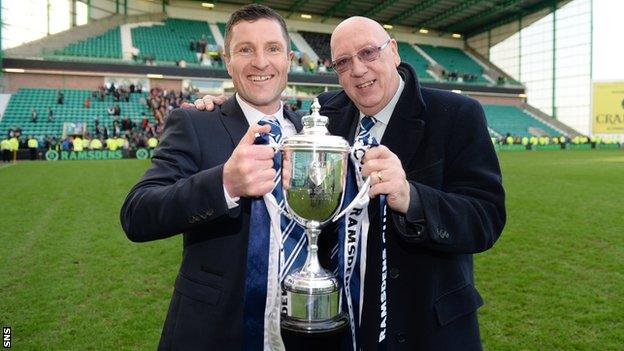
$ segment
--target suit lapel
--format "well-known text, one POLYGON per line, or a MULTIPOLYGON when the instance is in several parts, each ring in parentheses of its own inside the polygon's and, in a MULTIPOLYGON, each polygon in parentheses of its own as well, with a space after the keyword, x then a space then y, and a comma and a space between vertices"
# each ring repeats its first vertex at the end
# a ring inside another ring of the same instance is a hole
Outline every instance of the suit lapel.
POLYGON ((236 100, 235 96, 231 96, 221 107, 221 121, 228 133, 234 147, 236 147, 243 136, 249 128, 249 124, 236 100))
POLYGON ((381 143, 389 148, 402 162, 403 167, 406 171, 416 153, 424 132, 425 122, 419 118, 425 107, 414 72, 405 67, 400 66, 399 71, 405 82, 404 89, 395 108, 382 138, 381 143))
POLYGON ((293 123, 297 132, 301 132, 303 125, 302 127, 301 117, 297 113, 290 110, 284 107, 283 109, 284 117, 293 123))
MULTIPOLYGON (((331 134, 336 135, 345 136, 350 145, 352 146, 355 136, 356 127, 359 121, 359 112, 356 107, 351 101, 345 106, 337 110, 329 111, 325 112, 329 118, 328 129, 331 134)), ((324 114, 323 110, 320 114, 324 114)))

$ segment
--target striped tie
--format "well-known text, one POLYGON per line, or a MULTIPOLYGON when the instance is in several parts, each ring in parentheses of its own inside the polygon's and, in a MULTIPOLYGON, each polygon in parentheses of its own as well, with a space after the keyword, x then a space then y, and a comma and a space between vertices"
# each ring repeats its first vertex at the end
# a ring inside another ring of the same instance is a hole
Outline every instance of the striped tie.
MULTIPOLYGON (((297 225, 295 221, 288 218, 282 214, 281 219, 282 242, 284 253, 284 264, 280 268, 280 282, 295 268, 299 268, 305 263, 307 238, 305 234, 304 229, 297 225)), ((283 197, 281 178, 281 154, 276 153, 274 160, 274 168, 276 171, 276 176, 274 180, 275 186, 271 192, 279 206, 283 211, 285 208, 285 203, 283 197)), ((269 124, 271 127, 269 137, 274 139, 275 142, 280 143, 282 136, 281 125, 276 119, 270 118, 263 118, 257 123, 261 125, 269 124)))
MULTIPOLYGON (((377 122, 376 118, 372 116, 364 116, 359 123, 359 132, 355 140, 360 142, 365 145, 376 145, 378 144, 377 140, 373 137, 371 137, 371 130, 377 122)), ((331 258, 332 262, 335 262, 338 254, 339 246, 337 242, 331 252, 331 258)), ((337 267, 334 273, 337 274, 337 267)))
MULTIPOLYGON (((264 198, 260 197, 252 200, 247 259, 247 269, 245 283, 244 330, 243 350, 256 350, 262 347, 264 340, 264 329, 265 302, 267 295, 267 288, 269 265, 270 237, 271 220, 264 198)), ((302 229, 281 215, 281 222, 282 236, 286 238, 285 248, 296 248, 297 241, 302 241, 301 247, 305 246, 305 236, 302 229), (290 242, 295 241, 295 245, 290 242)), ((263 134, 256 138, 255 144, 272 145, 281 141, 282 135, 281 127, 278 121, 273 118, 267 117, 259 120, 258 125, 270 125, 271 129, 269 133, 263 134)), ((276 153, 274 157, 274 167, 276 174, 274 181, 275 185, 271 192, 279 205, 283 209, 284 205, 281 182, 281 153, 276 153)), ((294 259, 286 260, 292 266, 297 267, 303 264, 304 258, 300 260, 294 259)), ((279 269, 281 281, 284 268, 280 265, 279 269)), ((297 251, 292 249, 286 252, 297 251)))
POLYGON ((377 120, 375 117, 369 116, 364 116, 360 122, 360 128, 357 138, 356 136, 356 141, 359 141, 366 145, 368 145, 372 143, 370 132, 374 125, 376 124, 377 120))

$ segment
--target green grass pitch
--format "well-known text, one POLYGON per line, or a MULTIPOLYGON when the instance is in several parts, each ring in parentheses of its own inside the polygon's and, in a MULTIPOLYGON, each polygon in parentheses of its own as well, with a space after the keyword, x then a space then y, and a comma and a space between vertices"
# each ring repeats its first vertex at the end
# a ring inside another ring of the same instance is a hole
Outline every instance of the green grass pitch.
MULTIPOLYGON (((181 256, 181 236, 140 245, 128 241, 120 228, 118 213, 126 193, 149 165, 149 161, 122 160, 110 161, 24 162, 9 166, 0 165, 0 267, 3 271, 0 286, 0 326, 12 327, 12 347, 17 350, 146 350, 156 348, 181 256)), ((504 152, 499 154, 507 195, 508 221, 504 233, 493 249, 475 257, 476 284, 487 303, 480 310, 481 333, 485 350, 621 350, 624 344, 624 151, 556 151, 552 152, 504 152)))

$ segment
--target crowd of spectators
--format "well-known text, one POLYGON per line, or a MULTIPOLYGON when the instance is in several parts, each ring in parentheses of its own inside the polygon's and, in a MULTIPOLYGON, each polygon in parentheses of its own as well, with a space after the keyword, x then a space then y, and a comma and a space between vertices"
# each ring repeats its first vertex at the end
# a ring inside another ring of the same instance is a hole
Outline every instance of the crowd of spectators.
POLYGON ((541 145, 561 145, 562 148, 569 144, 576 145, 581 145, 588 144, 594 147, 600 144, 620 144, 616 138, 612 138, 595 136, 589 137, 580 135, 570 138, 562 135, 558 136, 549 136, 545 135, 539 136, 518 136, 507 133, 506 135, 498 138, 491 137, 493 144, 498 145, 522 145, 526 147, 541 145))
POLYGON ((294 51, 294 57, 291 61, 291 71, 299 73, 326 73, 332 71, 331 65, 331 60, 326 58, 320 58, 315 61, 311 59, 305 54, 298 51, 294 51))
MULTIPOLYGON (((179 92, 157 88, 152 88, 146 96, 142 93, 138 100, 140 104, 146 106, 148 112, 143 112, 139 118, 132 119, 123 112, 120 106, 122 102, 129 102, 132 94, 144 92, 141 83, 117 86, 113 83, 106 86, 100 86, 82 101, 82 108, 92 108, 92 101, 107 102, 113 102, 102 114, 94 118, 93 123, 79 135, 71 135, 64 138, 58 135, 23 135, 21 127, 10 128, 5 135, 7 140, 14 140, 19 149, 28 149, 36 141, 36 149, 42 151, 48 150, 67 151, 79 151, 91 149, 130 150, 145 147, 155 147, 159 136, 163 130, 165 121, 170 111, 181 106, 185 102, 193 101, 195 91, 191 89, 179 92), (107 118, 101 117, 108 114, 107 118)), ((37 123, 38 117, 38 110, 32 107, 29 123, 37 123)), ((64 103, 63 93, 59 91, 56 98, 57 105, 64 103)), ((48 106, 48 121, 53 121, 53 109, 48 106)))
MULTIPOLYGON (((219 68, 223 68, 223 59, 222 54, 223 50, 220 46, 216 45, 209 44, 206 35, 202 35, 202 37, 196 40, 191 40, 189 43, 189 50, 195 54, 200 65, 205 66, 219 68)), ((183 68, 186 67, 186 62, 182 59, 177 61, 176 60, 176 65, 183 68)))
POLYGON ((466 82, 476 82, 479 78, 479 76, 471 73, 462 73, 457 71, 447 72, 446 70, 442 70, 441 73, 444 80, 455 82, 455 81, 459 81, 466 82))

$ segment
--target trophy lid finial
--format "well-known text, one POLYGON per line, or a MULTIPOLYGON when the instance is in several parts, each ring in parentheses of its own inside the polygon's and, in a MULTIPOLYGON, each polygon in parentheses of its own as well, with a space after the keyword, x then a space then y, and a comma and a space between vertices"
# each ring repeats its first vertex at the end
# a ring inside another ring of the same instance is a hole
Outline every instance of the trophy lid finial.
POLYGON ((313 104, 311 105, 312 115, 315 116, 320 114, 320 110, 321 106, 318 100, 318 98, 314 98, 313 104))
POLYGON ((315 98, 311 106, 311 114, 306 116, 302 118, 302 122, 304 126, 304 134, 320 134, 328 134, 326 127, 325 127, 328 121, 327 117, 320 115, 321 106, 317 98, 315 98))

